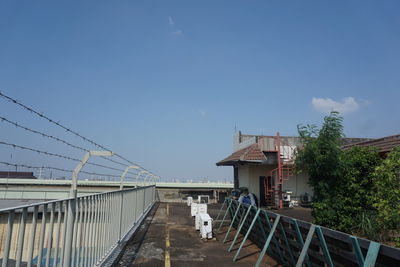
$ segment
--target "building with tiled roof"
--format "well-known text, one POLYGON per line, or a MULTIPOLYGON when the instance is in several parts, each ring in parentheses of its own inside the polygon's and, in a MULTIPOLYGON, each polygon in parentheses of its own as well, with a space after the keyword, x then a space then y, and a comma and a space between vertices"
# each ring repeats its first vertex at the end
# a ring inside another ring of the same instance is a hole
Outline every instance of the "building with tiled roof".
POLYGON ((343 149, 350 149, 350 148, 355 146, 366 147, 371 147, 377 149, 378 153, 379 153, 383 156, 384 156, 388 153, 395 147, 400 146, 400 134, 398 135, 394 135, 376 139, 360 142, 355 143, 343 146, 343 149))
POLYGON ((217 163, 217 166, 232 166, 236 164, 243 163, 260 163, 265 160, 265 156, 258 146, 258 144, 252 144, 252 145, 234 152, 234 153, 217 163))
MULTIPOLYGON (((308 183, 308 175, 305 173, 299 174, 295 174, 293 170, 294 159, 296 154, 296 150, 301 147, 301 141, 300 137, 286 136, 278 136, 250 135, 244 135, 240 132, 236 132, 234 138, 234 149, 233 153, 215 164, 218 166, 232 166, 234 171, 234 184, 235 188, 246 187, 258 198, 261 206, 267 205, 274 206, 282 206, 282 192, 289 191, 292 193, 291 198, 295 200, 299 200, 305 195, 313 195, 312 189, 308 183)), ((374 142, 379 139, 353 138, 343 138, 342 140, 344 147, 349 147, 353 144, 362 144, 370 142, 374 144, 380 144, 383 142, 374 142)), ((396 141, 400 141, 399 137, 396 141)))

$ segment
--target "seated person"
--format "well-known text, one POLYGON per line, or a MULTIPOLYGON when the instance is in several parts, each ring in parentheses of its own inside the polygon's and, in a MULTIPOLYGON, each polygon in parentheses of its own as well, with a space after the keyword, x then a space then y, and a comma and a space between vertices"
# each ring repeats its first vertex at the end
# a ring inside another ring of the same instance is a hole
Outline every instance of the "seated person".
POLYGON ((250 205, 256 206, 256 204, 254 196, 251 192, 250 194, 249 191, 247 188, 244 188, 241 195, 240 196, 238 201, 241 203, 245 204, 250 205))

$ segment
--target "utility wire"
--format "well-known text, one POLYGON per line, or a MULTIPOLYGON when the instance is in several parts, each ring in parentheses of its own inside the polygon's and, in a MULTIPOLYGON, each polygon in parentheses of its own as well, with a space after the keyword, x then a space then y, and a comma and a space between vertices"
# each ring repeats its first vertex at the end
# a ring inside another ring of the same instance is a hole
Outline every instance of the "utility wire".
MULTIPOLYGON (((35 109, 31 108, 15 99, 0 92, 0 96, 6 99, 15 104, 20 106, 25 109, 45 119, 49 122, 54 124, 82 139, 87 142, 91 143, 91 144, 100 148, 104 150, 111 151, 111 150, 95 142, 90 139, 63 125, 59 122, 52 119, 42 113, 35 110, 35 109)), ((131 164, 138 166, 144 170, 148 171, 139 165, 137 164, 136 164, 122 156, 116 153, 114 153, 115 156, 131 164)))

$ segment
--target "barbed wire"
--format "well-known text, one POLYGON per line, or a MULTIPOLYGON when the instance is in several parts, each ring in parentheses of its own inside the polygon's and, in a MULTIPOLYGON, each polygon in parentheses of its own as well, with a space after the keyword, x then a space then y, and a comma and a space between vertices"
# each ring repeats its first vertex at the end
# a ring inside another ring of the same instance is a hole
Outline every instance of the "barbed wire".
POLYGON ((20 167, 31 169, 50 169, 65 172, 71 172, 72 174, 72 170, 68 170, 56 167, 46 166, 34 166, 23 164, 17 164, 6 162, 0 161, 0 165, 1 164, 9 166, 20 167))
POLYGON ((17 127, 33 133, 55 140, 73 148, 78 149, 82 151, 88 152, 89 150, 79 146, 74 145, 60 138, 35 130, 19 124, 16 122, 11 121, 4 117, 0 116, 0 120, 3 122, 6 122, 17 127))
MULTIPOLYGON (((10 146, 10 147, 19 149, 26 150, 37 153, 60 158, 77 162, 80 162, 81 160, 76 158, 70 157, 68 156, 55 153, 49 152, 28 147, 15 144, 2 141, 0 141, 0 145, 10 146)), ((124 171, 123 169, 119 169, 103 165, 90 162, 85 163, 88 165, 90 165, 105 168, 122 172, 124 171)))
MULTIPOLYGON (((85 141, 90 143, 95 146, 107 151, 111 151, 111 150, 99 144, 71 129, 63 125, 58 121, 56 121, 43 114, 42 112, 39 112, 15 99, 0 92, 0 96, 32 113, 35 114, 51 123, 56 125, 78 137, 84 140, 85 141)), ((139 167, 144 170, 149 171, 147 170, 141 166, 135 163, 116 153, 114 153, 115 156, 133 165, 135 165, 139 167)))
MULTIPOLYGON (((104 176, 113 177, 120 178, 121 176, 122 175, 106 174, 98 173, 85 171, 81 171, 78 173, 82 173, 90 175, 104 176)), ((126 177, 124 178, 128 178, 130 179, 134 177, 126 177)))
POLYGON ((112 151, 103 146, 87 138, 67 127, 63 125, 58 121, 54 121, 54 120, 39 112, 34 109, 29 107, 15 99, 0 92, 0 96, 12 102, 33 113, 37 115, 58 126, 84 140, 98 147, 108 151, 112 151))
MULTIPOLYGON (((88 152, 91 150, 75 145, 70 143, 58 137, 48 134, 42 132, 37 130, 32 129, 26 126, 24 126, 16 122, 10 120, 4 117, 0 116, 0 120, 3 122, 6 122, 19 128, 28 131, 42 136, 62 143, 73 148, 78 149, 82 151, 88 152)), ((106 157, 100 157, 114 163, 125 167, 129 165, 110 159, 106 157)))
MULTIPOLYGON (((112 159, 108 157, 105 157, 101 156, 100 158, 104 159, 119 165, 126 167, 129 165, 127 164, 121 163, 112 159)), ((142 168, 142 167, 137 165, 138 164, 134 164, 138 166, 138 167, 142 168)))
MULTIPOLYGON (((30 169, 46 169, 59 171, 64 172, 72 173, 74 171, 61 168, 49 166, 33 166, 25 164, 18 164, 1 161, 0 160, 0 164, 11 166, 18 168, 18 167, 30 169)), ((90 172, 84 171, 80 171, 80 173, 82 173, 92 175, 103 176, 112 177, 116 177, 120 178, 120 175, 107 174, 101 173, 90 172)), ((135 177, 126 177, 126 179, 135 179, 135 177)))

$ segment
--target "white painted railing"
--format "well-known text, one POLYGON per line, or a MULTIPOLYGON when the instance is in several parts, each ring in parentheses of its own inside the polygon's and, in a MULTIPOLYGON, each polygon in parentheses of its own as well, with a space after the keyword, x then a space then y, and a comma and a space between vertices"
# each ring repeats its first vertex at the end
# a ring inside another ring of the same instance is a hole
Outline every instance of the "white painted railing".
POLYGON ((32 266, 87 266, 100 265, 114 250, 133 228, 139 224, 147 212, 154 204, 156 194, 154 185, 136 188, 89 195, 82 197, 64 199, 5 209, 0 210, 0 232, 1 262, 2 266, 19 266, 23 265, 32 266), (74 218, 72 227, 68 225, 68 214, 72 214, 67 210, 74 205, 74 218))

